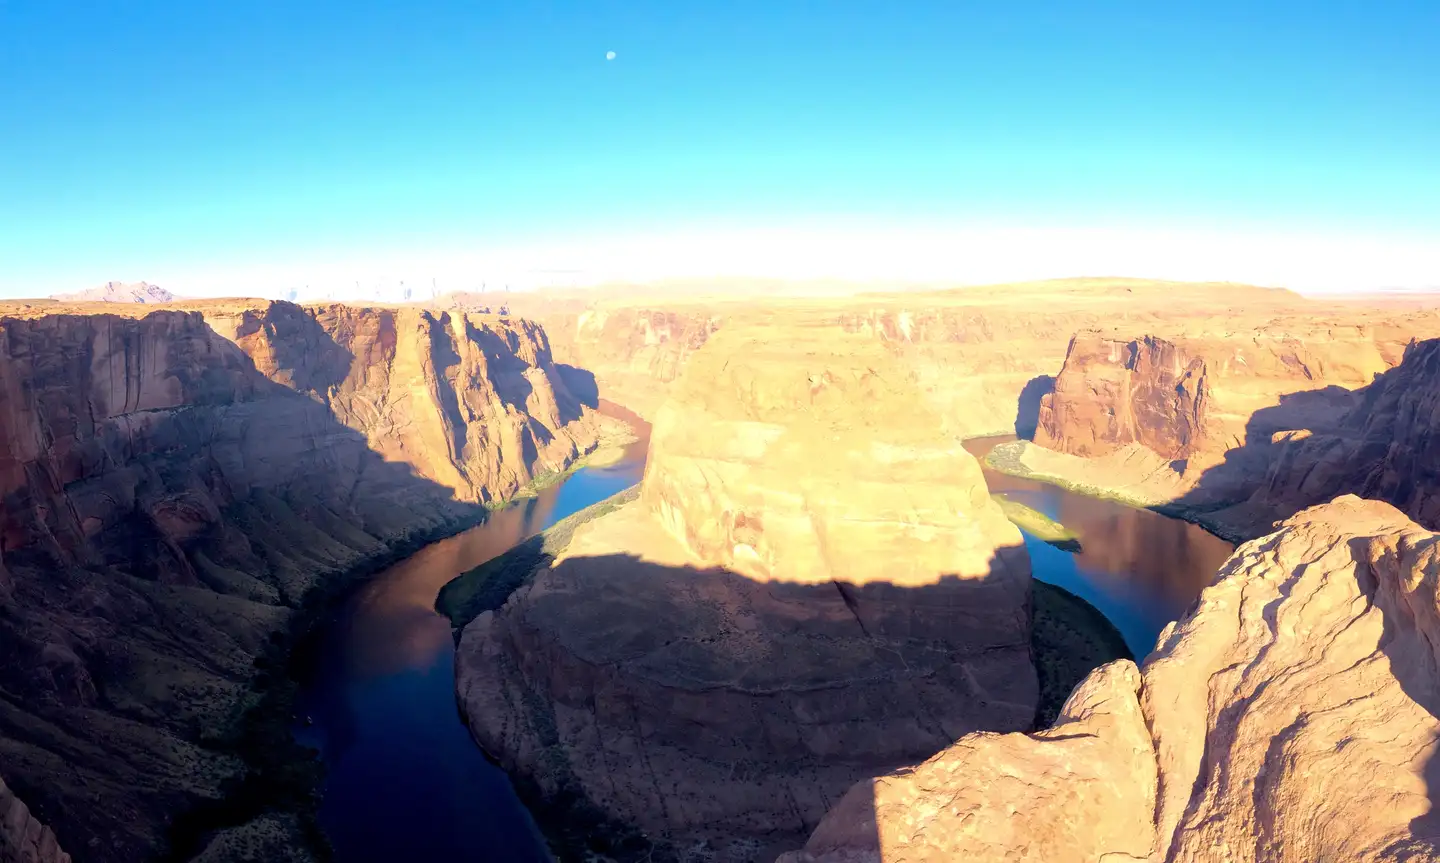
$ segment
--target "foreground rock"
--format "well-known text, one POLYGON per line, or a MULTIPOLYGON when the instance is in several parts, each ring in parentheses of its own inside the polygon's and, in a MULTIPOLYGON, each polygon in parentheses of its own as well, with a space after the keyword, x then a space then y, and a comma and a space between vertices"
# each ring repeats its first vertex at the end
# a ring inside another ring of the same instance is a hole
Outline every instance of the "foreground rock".
POLYGON ((464 630, 456 661, 461 708, 477 741, 515 777, 545 822, 616 840, 597 850, 622 858, 752 860, 772 855, 803 836, 856 778, 926 757, 968 731, 1028 729, 1036 715, 1037 687, 1030 656, 1030 572, 1019 534, 989 497, 979 469, 945 416, 928 408, 911 370, 873 336, 831 327, 721 330, 693 359, 657 419, 641 499, 579 528, 563 554, 497 611, 483 613, 464 630))
POLYGON ((151 310, 141 306, 60 306, 10 310, 0 325, 0 656, 0 774, 79 861, 136 861, 159 855, 174 838, 182 851, 199 851, 211 832, 258 814, 245 808, 305 805, 282 794, 303 793, 304 758, 280 745, 287 716, 263 712, 280 683, 267 668, 300 609, 341 576, 483 517, 483 503, 512 493, 539 475, 559 470, 596 443, 597 420, 561 383, 541 330, 524 322, 393 309, 305 308, 286 303, 214 302, 151 310), (232 792, 248 775, 246 804, 230 810, 232 792), (263 772, 247 762, 259 746, 273 764, 263 772))
POLYGON ((1074 692, 1055 727, 1041 734, 971 735, 915 769, 860 783, 831 811, 801 852, 784 856, 785 863, 917 863, 933 861, 1324 861, 1428 860, 1440 858, 1440 823, 1433 814, 1437 781, 1440 644, 1440 540, 1386 504, 1347 496, 1287 519, 1277 532, 1241 546, 1189 616, 1168 628, 1140 671, 1125 661, 1097 670, 1074 692))

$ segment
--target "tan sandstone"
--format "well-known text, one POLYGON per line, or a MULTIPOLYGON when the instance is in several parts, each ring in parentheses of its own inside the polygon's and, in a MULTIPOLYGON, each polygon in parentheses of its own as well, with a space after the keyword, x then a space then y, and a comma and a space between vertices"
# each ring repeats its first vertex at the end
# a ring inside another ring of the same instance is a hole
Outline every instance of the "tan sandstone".
POLYGON ((662 842, 683 859, 760 860, 804 835, 857 777, 929 756, 968 731, 1027 729, 1035 717, 1037 692, 1029 651, 1030 575, 1019 534, 988 496, 977 462, 962 448, 953 421, 928 406, 914 372, 873 334, 789 323, 783 328, 723 328, 691 360, 656 422, 641 500, 581 527, 565 553, 497 611, 482 614, 464 630, 456 663, 461 704, 472 734, 516 779, 546 820, 594 813, 662 842))
POLYGON ((924 765, 857 785, 816 830, 803 852, 785 856, 786 863, 915 863, 944 860, 1159 861, 1264 861, 1268 863, 1425 860, 1440 858, 1440 825, 1433 816, 1437 770, 1437 639, 1440 635, 1440 561, 1437 538, 1386 504, 1347 496, 1290 517, 1276 532, 1240 546, 1188 616, 1167 628, 1138 674, 1125 662, 1098 669, 1073 695, 1054 729, 1035 735, 969 735, 924 765))

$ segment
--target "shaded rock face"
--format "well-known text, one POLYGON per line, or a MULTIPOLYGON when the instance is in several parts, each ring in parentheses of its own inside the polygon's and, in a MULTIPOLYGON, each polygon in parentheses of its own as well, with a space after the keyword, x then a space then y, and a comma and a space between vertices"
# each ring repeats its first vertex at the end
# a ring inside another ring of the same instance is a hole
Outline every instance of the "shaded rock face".
MULTIPOLYGON (((1029 651, 1030 572, 1019 534, 989 498, 977 463, 960 445, 949 420, 925 406, 912 372, 873 337, 822 327, 722 331, 694 356, 656 421, 641 499, 580 529, 562 556, 497 611, 484 613, 464 630, 456 662, 462 709, 475 739, 515 777, 544 820, 593 816, 646 834, 664 849, 655 859, 764 860, 804 835, 857 777, 927 757, 967 731, 1027 729, 1035 717, 1037 689, 1029 651)), ((646 841, 635 851, 637 859, 655 850, 646 841)))
POLYGON ((1124 661, 1096 670, 1072 695, 1055 727, 1039 734, 971 735, 912 770, 857 784, 825 819, 802 851, 785 857, 786 863, 910 863, 947 860, 1362 861, 1436 859, 1440 828, 1432 811, 1440 777, 1436 639, 1440 634, 1440 538, 1418 527, 1389 505, 1348 496, 1293 516, 1274 533, 1240 546, 1188 616, 1167 628, 1141 670, 1124 661))
POLYGON ((538 473, 562 468, 595 440, 595 419, 560 383, 542 332, 531 324, 425 312, 216 302, 148 313, 7 316, 0 328, 0 656, 0 773, 79 860, 142 860, 164 851, 170 821, 204 801, 216 801, 245 768, 231 750, 259 657, 313 587, 412 542, 482 518, 481 502, 511 493, 538 473))
POLYGON ((1434 430, 1440 427, 1440 339, 1415 343, 1399 365, 1357 393, 1355 406, 1325 431, 1302 429, 1277 436, 1278 453, 1260 488, 1243 509, 1251 511, 1257 520, 1288 515, 1303 507, 1346 493, 1386 500, 1426 527, 1440 528, 1440 441, 1434 430))

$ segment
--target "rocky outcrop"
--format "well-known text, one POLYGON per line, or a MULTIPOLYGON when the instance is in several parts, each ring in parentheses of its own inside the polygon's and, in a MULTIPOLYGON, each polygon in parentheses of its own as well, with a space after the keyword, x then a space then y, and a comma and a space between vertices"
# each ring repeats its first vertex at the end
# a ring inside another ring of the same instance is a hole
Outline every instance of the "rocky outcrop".
POLYGON ((1358 392, 1353 408, 1320 431, 1304 428, 1277 434, 1272 441, 1278 451, 1260 488, 1248 502, 1223 515, 1238 523, 1264 523, 1341 494, 1350 493, 1391 502, 1423 526, 1440 529, 1440 442, 1433 431, 1440 426, 1440 339, 1415 343, 1398 366, 1358 392))
POLYGON ((61 849, 53 832, 34 818, 25 804, 11 792, 0 778, 0 863, 70 863, 71 857, 61 849))
POLYGON ((640 500, 578 529, 566 551, 498 610, 482 614, 464 630, 456 665, 460 701, 473 735, 515 778, 549 823, 589 816, 636 831, 631 845, 605 853, 642 857, 659 845, 680 859, 765 859, 808 831, 855 778, 925 757, 971 729, 1027 729, 1035 718, 1037 693, 1030 653, 1030 573, 1019 535, 989 496, 976 461, 961 447, 952 419, 928 408, 914 374, 876 337, 830 327, 724 329, 693 357, 656 421, 640 500))
POLYGON ((213 810, 248 769, 233 747, 248 729, 243 713, 255 702, 256 665, 315 587, 425 537, 481 519, 482 503, 510 494, 539 474, 557 470, 595 443, 597 420, 561 383, 542 331, 530 323, 408 309, 304 308, 284 303, 190 303, 159 311, 117 306, 12 312, 0 324, 0 655, 0 772, 80 860, 141 860, 163 851, 173 819, 204 804, 213 810))
POLYGON ((1098 669, 1075 691, 1054 728, 1038 734, 971 735, 915 769, 860 783, 832 810, 801 852, 785 856, 786 863, 909 863, 956 860, 1344 861, 1435 859, 1440 853, 1440 825, 1434 817, 1440 729, 1436 642, 1440 637, 1440 540, 1386 504, 1348 496, 1293 516, 1274 533, 1240 546, 1188 616, 1167 628, 1139 672, 1126 661, 1098 669))
POLYGON ((1369 330, 1357 327, 1323 333, 1290 334, 1276 328, 1220 337, 1187 336, 1168 339, 1152 335, 1129 338, 1098 331, 1081 332, 1072 339, 1053 392, 1042 400, 1035 442, 1058 451, 1086 457, 1109 454, 1137 442, 1166 459, 1213 464, 1224 451, 1297 422, 1322 421, 1349 404, 1345 391, 1364 385, 1388 368, 1369 330))

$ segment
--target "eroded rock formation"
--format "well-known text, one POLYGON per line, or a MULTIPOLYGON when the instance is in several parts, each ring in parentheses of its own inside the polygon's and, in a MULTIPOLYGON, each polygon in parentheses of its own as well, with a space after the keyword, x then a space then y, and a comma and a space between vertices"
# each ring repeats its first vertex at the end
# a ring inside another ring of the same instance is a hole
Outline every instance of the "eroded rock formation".
POLYGON ((764 859, 810 829, 856 777, 933 753, 967 730, 1029 728, 1038 695, 1029 649, 1030 573, 1019 534, 989 497, 978 465, 960 444, 954 420, 928 407, 914 372, 876 336, 830 326, 723 329, 695 354, 656 421, 641 499, 580 528, 565 553, 497 611, 484 613, 464 630, 456 663, 461 704, 475 739, 512 773, 545 818, 603 817, 659 840, 680 858, 764 859))
POLYGON ((1300 427, 1276 434, 1271 441, 1278 451, 1268 472, 1252 499, 1222 516, 1238 523, 1254 523, 1288 515, 1301 508, 1347 493, 1389 501, 1427 528, 1440 528, 1440 441, 1434 433, 1440 426, 1440 339, 1415 343, 1399 365, 1356 394, 1355 404, 1346 414, 1318 429, 1300 427))
POLYGON ((1440 858, 1440 822, 1435 818, 1440 658, 1440 539, 1386 504, 1348 496, 1291 517, 1274 533, 1239 547, 1189 615, 1166 629, 1140 670, 1124 661, 1097 670, 1075 691, 1054 728, 1038 734, 972 734, 916 768, 855 785, 789 863, 928 863, 932 861, 1264 861, 1274 863, 1424 860, 1440 858))
POLYGON ((479 519, 483 502, 511 494, 539 473, 558 470, 597 441, 597 420, 560 382, 542 331, 525 322, 407 309, 304 308, 284 303, 188 303, 157 311, 131 306, 39 308, 10 314, 0 322, 0 650, 0 772, 80 860, 142 860, 165 849, 171 820, 203 803, 215 803, 247 770, 234 751, 260 658, 313 587, 413 542, 479 519))

